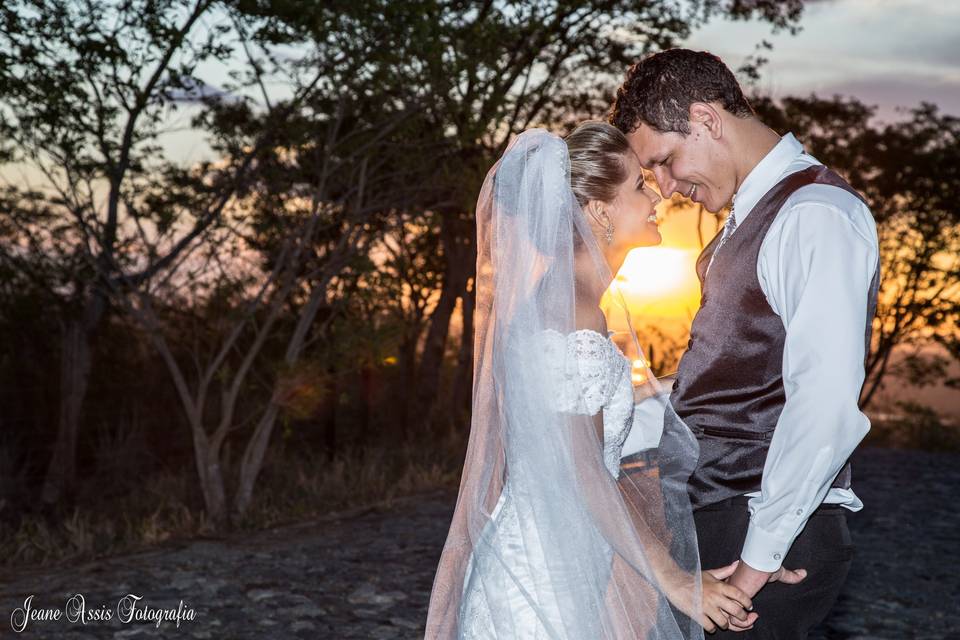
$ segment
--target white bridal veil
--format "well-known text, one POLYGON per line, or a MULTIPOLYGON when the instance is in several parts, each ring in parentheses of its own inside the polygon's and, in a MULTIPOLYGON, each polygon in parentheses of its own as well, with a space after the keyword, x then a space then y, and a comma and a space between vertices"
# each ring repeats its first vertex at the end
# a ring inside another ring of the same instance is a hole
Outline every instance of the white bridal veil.
MULTIPOLYGON (((557 401, 560 387, 579 376, 574 354, 544 348, 543 336, 554 331, 566 336, 578 329, 576 311, 598 303, 612 276, 570 186, 569 159, 564 140, 536 128, 518 136, 486 176, 476 207, 478 246, 472 424, 457 502, 434 582, 426 629, 426 638, 457 638, 462 626, 464 576, 470 560, 489 603, 494 626, 512 619, 502 595, 515 576, 503 551, 503 523, 491 516, 506 484, 518 511, 533 521, 535 534, 525 533, 522 545, 537 545, 545 559, 531 584, 524 585, 526 605, 535 610, 548 597, 563 619, 551 621, 550 636, 569 640, 702 638, 703 631, 692 616, 700 609, 699 559, 686 482, 698 455, 694 435, 667 425, 655 447, 645 452, 638 463, 614 477, 604 464, 599 417, 561 411, 557 401)), ((662 410, 650 411, 651 401, 672 412, 665 393, 651 371, 634 371, 635 392, 662 428, 662 410)), ((514 638, 509 627, 490 630, 491 637, 514 638)))

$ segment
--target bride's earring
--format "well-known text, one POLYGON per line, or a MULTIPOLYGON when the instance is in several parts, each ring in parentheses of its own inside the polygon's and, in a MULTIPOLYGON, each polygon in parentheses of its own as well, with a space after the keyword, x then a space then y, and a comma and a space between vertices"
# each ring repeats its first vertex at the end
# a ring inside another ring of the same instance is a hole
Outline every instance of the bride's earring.
POLYGON ((594 216, 596 220, 605 226, 605 237, 607 244, 612 244, 613 236, 615 229, 609 217, 598 204, 594 209, 594 216))

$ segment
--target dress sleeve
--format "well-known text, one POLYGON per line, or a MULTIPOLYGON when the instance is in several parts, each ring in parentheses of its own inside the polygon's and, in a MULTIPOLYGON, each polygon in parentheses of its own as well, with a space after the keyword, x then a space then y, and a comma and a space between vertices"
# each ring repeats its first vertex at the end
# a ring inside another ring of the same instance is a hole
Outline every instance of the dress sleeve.
POLYGON ((557 391, 558 410, 565 412, 595 416, 610 399, 620 376, 614 375, 612 359, 617 355, 608 340, 596 332, 585 330, 577 331, 565 336, 551 329, 543 333, 543 347, 552 365, 547 373, 550 377, 551 386, 557 391))

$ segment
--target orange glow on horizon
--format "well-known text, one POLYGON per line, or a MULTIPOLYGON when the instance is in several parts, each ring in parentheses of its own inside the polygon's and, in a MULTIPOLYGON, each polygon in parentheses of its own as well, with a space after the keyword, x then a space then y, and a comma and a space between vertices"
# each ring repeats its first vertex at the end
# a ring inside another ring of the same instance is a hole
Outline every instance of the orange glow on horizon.
POLYGON ((606 294, 604 308, 609 310, 610 320, 614 325, 622 324, 622 314, 617 313, 617 296, 621 296, 626 304, 635 327, 651 321, 676 320, 688 321, 699 305, 700 289, 695 273, 695 262, 699 254, 697 250, 674 247, 655 246, 635 249, 630 252, 606 294))

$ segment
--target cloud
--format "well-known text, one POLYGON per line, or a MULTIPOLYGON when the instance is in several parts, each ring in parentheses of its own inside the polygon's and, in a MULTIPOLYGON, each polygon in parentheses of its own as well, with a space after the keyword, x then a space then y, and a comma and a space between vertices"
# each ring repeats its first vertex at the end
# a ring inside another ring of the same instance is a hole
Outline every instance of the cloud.
POLYGON ((169 87, 165 93, 168 100, 183 103, 196 103, 214 100, 230 101, 239 100, 240 98, 231 93, 210 85, 199 79, 187 76, 183 76, 180 80, 181 87, 169 87))
POLYGON ((881 3, 870 0, 829 0, 812 3, 805 11, 801 19, 802 32, 795 36, 782 33, 771 37, 768 26, 757 23, 715 21, 694 33, 686 44, 695 48, 713 50, 735 68, 752 51, 755 43, 768 38, 773 44, 773 50, 765 54, 770 63, 761 70, 759 89, 776 97, 808 93, 852 95, 879 106, 879 115, 885 119, 897 118, 895 106, 915 106, 922 100, 936 103, 947 113, 960 113, 960 14, 960 2, 933 3, 916 0, 891 0, 881 3))
POLYGON ((960 83, 943 83, 931 78, 902 78, 878 76, 876 77, 845 81, 840 84, 825 86, 817 89, 817 93, 824 96, 836 94, 855 96, 865 103, 879 105, 877 117, 886 121, 902 118, 904 114, 898 113, 897 108, 910 108, 919 106, 920 102, 930 102, 936 104, 942 112, 954 115, 960 115, 960 83))

